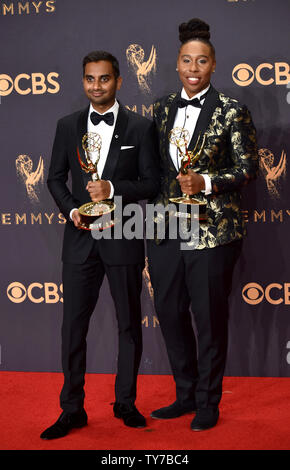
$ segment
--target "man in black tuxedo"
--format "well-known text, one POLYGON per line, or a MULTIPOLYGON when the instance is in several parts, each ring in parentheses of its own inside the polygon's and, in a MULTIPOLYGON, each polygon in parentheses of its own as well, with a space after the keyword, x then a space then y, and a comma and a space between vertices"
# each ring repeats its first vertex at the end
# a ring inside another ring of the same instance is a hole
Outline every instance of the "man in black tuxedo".
POLYGON ((106 273, 115 306, 119 333, 119 344, 118 367, 115 385, 116 400, 113 408, 115 417, 123 419, 125 425, 133 427, 144 427, 147 423, 135 406, 137 375, 142 352, 142 341, 140 297, 142 286, 142 272, 144 265, 144 241, 137 239, 94 239, 91 232, 80 228, 81 222, 78 206, 90 201, 96 202, 121 195, 124 204, 151 198, 158 192, 158 176, 152 123, 147 119, 124 108, 115 97, 122 84, 117 59, 107 52, 95 50, 83 59, 83 86, 90 103, 89 107, 60 119, 57 126, 48 178, 48 187, 57 205, 66 218, 62 257, 63 265, 64 312, 62 330, 62 363, 64 375, 64 384, 59 398, 63 412, 55 423, 41 434, 42 439, 51 439, 65 436, 72 428, 81 427, 87 424, 87 417, 84 407, 84 382, 86 363, 86 338, 90 317, 96 305, 101 285, 106 273), (89 181, 89 176, 82 170, 78 159, 77 148, 82 158, 82 136, 90 130, 101 135, 102 144, 98 166, 99 181, 89 181), (66 184, 70 171, 72 182, 72 192, 66 184))

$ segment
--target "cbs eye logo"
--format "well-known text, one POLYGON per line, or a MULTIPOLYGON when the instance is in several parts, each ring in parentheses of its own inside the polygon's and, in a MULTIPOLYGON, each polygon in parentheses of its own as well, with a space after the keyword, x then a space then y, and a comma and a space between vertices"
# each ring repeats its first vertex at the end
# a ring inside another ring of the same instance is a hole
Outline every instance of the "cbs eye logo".
POLYGON ((22 303, 28 298, 31 302, 36 303, 51 303, 64 302, 60 295, 63 291, 62 283, 58 288, 57 284, 49 282, 46 282, 42 284, 37 282, 32 283, 26 288, 22 283, 18 282, 11 282, 7 288, 7 296, 10 301, 14 303, 22 303))
POLYGON ((57 80, 55 80, 59 77, 59 73, 52 72, 45 75, 42 73, 32 73, 30 74, 22 73, 18 75, 13 79, 9 75, 5 74, 0 74, 0 96, 7 96, 11 94, 14 89, 17 93, 21 95, 34 94, 40 94, 49 93, 54 94, 59 92, 60 86, 57 80))
POLYGON ((232 72, 232 77, 234 82, 238 85, 243 87, 248 86, 255 80, 262 85, 266 86, 274 83, 277 85, 286 85, 290 80, 290 67, 288 63, 282 62, 277 62, 273 64, 267 63, 263 63, 259 65, 254 69, 251 65, 244 63, 239 64, 235 66, 232 72))
POLYGON ((278 284, 280 283, 272 283, 264 288, 258 283, 251 282, 251 283, 246 284, 242 290, 242 296, 245 302, 251 305, 256 305, 261 303, 265 299, 269 303, 273 305, 277 305, 283 303, 286 305, 290 305, 290 283, 278 284))
POLYGON ((263 301, 264 296, 264 292, 260 285, 255 283, 250 283, 243 287, 242 293, 243 299, 248 303, 252 305, 256 305, 263 301))
POLYGON ((250 65, 242 63, 243 64, 239 64, 233 69, 232 76, 232 77, 235 83, 240 86, 246 86, 250 85, 253 81, 255 77, 255 72, 253 68, 250 65))

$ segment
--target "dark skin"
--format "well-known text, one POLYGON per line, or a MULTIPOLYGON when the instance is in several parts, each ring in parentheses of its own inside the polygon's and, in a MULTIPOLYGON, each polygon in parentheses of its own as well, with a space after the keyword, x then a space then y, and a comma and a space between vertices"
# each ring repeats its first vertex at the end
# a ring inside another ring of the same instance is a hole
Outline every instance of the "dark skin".
MULTIPOLYGON (((210 83, 212 73, 215 71, 216 63, 215 59, 209 46, 201 41, 194 40, 186 43, 180 48, 177 64, 177 68, 179 73, 179 77, 188 96, 191 98, 204 89, 207 88, 210 83)), ((205 189, 205 184, 203 176, 189 169, 187 175, 182 175, 181 173, 177 176, 182 192, 188 195, 194 195, 205 189)))
MULTIPOLYGON (((114 105, 117 90, 121 88, 122 81, 121 77, 115 77, 114 70, 111 62, 100 60, 102 61, 88 63, 85 67, 83 79, 83 85, 85 93, 94 108, 98 113, 103 114, 114 105)), ((86 187, 92 201, 97 202, 108 198, 111 191, 111 187, 109 182, 105 180, 100 180, 96 181, 89 181, 86 187)), ((81 218, 78 210, 77 209, 72 212, 72 217, 75 227, 80 228, 81 218)))

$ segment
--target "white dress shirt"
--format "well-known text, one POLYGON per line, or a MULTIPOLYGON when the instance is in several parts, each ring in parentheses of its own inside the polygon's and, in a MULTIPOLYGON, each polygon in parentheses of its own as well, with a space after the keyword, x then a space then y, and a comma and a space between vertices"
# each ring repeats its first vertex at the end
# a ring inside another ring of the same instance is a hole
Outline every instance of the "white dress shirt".
MULTIPOLYGON (((118 113, 119 109, 119 104, 116 99, 114 105, 103 114, 106 114, 113 111, 114 117, 114 124, 110 126, 106 122, 102 121, 96 125, 93 124, 90 118, 92 112, 96 112, 91 103, 90 105, 87 123, 87 132, 94 132, 100 135, 102 142, 100 153, 100 157, 97 167, 100 180, 105 166, 111 143, 112 138, 114 131, 118 113)), ((94 164, 98 154, 97 152, 91 152, 91 158, 94 164)), ((114 194, 114 188, 111 182, 109 181, 111 187, 111 191, 109 197, 109 199, 113 198, 114 194)), ((75 208, 70 211, 70 217, 72 220, 72 212, 77 208, 75 208)), ((101 112, 97 114, 102 114, 101 112)))
MULTIPOLYGON (((99 176, 101 180, 101 178, 103 171, 107 158, 111 142, 115 127, 117 117, 119 108, 119 104, 116 99, 114 105, 103 114, 106 114, 113 111, 114 117, 114 124, 110 126, 103 121, 96 125, 93 124, 90 118, 91 112, 96 112, 91 103, 88 115, 87 128, 87 132, 94 132, 100 135, 102 140, 102 144, 100 152, 100 158, 97 167, 99 176)), ((97 153, 92 153, 92 160, 94 164, 97 157, 97 153)), ((101 115, 102 113, 97 112, 101 115)))
MULTIPOLYGON (((184 128, 188 131, 190 135, 189 139, 189 143, 193 135, 196 125, 201 109, 193 106, 188 106, 183 108, 178 108, 175 118, 174 125, 173 127, 177 127, 184 128)), ((170 143, 169 152, 174 165, 177 171, 180 169, 182 156, 180 156, 177 148, 174 144, 170 143)), ((197 94, 193 97, 189 98, 186 92, 183 87, 181 94, 181 97, 187 100, 191 100, 195 98, 201 99, 199 98, 208 91, 210 87, 210 84, 208 87, 197 94)), ((212 189, 210 177, 206 174, 202 174, 205 181, 205 190, 201 191, 206 195, 211 194, 212 189)), ((205 99, 200 101, 202 106, 205 99)))

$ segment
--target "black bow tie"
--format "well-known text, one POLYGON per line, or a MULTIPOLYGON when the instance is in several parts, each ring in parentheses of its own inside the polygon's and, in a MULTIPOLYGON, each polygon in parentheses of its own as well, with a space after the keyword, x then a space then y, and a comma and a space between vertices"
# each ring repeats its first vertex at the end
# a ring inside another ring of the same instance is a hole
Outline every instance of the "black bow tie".
POLYGON ((92 112, 90 116, 90 118, 93 124, 95 125, 99 124, 102 120, 110 126, 112 126, 114 122, 114 116, 113 112, 111 112, 101 115, 96 112, 92 112))
POLYGON ((198 108, 202 108, 202 106, 199 99, 197 98, 195 98, 191 100, 187 100, 183 98, 179 98, 177 103, 179 108, 183 108, 186 107, 190 105, 198 108))
POLYGON ((200 102, 201 101, 205 98, 209 91, 209 90, 201 96, 200 99, 196 98, 195 98, 191 100, 187 100, 181 97, 178 99, 177 104, 179 108, 182 108, 191 105, 198 108, 202 108, 202 106, 200 102))

